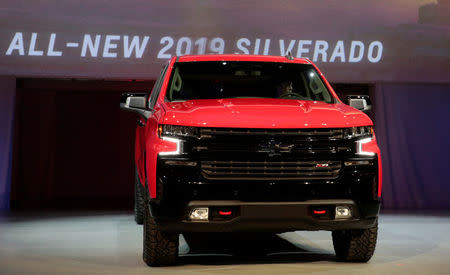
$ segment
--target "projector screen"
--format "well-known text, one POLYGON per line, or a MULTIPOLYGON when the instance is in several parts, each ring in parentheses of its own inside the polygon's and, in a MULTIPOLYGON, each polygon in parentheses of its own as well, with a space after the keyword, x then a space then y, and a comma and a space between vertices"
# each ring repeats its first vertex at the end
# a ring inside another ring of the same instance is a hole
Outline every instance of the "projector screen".
POLYGON ((252 1, 161 1, 113 0, 105 2, 90 2, 45 0, 47 1, 12 1, 2 4, 0 11, 0 74, 13 74, 17 76, 75 77, 153 79, 158 75, 163 63, 174 55, 223 53, 236 54, 285 55, 289 50, 295 57, 306 57, 316 62, 331 81, 346 82, 402 81, 409 82, 437 82, 448 81, 450 72, 450 0, 347 0, 301 1, 297 0, 279 1, 264 0, 252 1))

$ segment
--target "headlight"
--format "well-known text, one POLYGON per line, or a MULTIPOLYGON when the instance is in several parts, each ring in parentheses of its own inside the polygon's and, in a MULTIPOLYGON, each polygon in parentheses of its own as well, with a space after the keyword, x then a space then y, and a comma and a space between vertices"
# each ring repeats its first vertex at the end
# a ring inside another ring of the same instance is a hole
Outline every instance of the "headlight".
POLYGON ((356 144, 356 153, 357 155, 370 156, 374 156, 375 154, 375 152, 368 151, 364 149, 364 147, 367 143, 368 144, 373 141, 371 137, 366 138, 360 139, 355 142, 356 144))
MULTIPOLYGON (((172 155, 180 155, 182 151, 182 145, 181 140, 177 139, 178 138, 162 137, 162 140, 171 143, 175 145, 175 148, 168 148, 167 147, 163 149, 159 153, 159 155, 165 156, 172 155)), ((173 145, 171 146, 173 147, 173 145)))
POLYGON ((347 139, 359 138, 368 137, 372 137, 373 135, 373 127, 371 126, 359 126, 361 127, 356 127, 348 128, 344 129, 344 137, 347 139))
POLYGON ((185 126, 173 125, 160 125, 158 130, 160 137, 167 136, 172 136, 191 137, 198 137, 198 128, 196 127, 185 126))

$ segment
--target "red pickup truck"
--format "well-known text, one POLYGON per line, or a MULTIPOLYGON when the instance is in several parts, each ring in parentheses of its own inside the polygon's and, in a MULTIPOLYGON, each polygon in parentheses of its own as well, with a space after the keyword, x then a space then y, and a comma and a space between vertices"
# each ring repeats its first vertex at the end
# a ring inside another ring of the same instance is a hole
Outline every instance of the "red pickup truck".
POLYGON ((164 67, 150 94, 124 94, 121 99, 121 108, 140 114, 136 131, 135 154, 136 171, 135 186, 135 219, 138 224, 144 224, 143 259, 150 266, 175 264, 178 254, 179 234, 193 232, 282 232, 301 230, 330 230, 338 260, 364 262, 371 258, 376 246, 381 190, 381 159, 371 120, 364 112, 371 108, 365 96, 350 96, 347 106, 341 101, 318 68, 309 59, 285 57, 241 55, 202 55, 174 57, 164 67))

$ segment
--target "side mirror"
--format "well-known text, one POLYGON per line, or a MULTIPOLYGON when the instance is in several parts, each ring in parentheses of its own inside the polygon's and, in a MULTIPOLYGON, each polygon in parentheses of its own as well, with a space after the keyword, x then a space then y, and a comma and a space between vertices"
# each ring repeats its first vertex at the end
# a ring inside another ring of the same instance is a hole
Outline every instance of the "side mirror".
POLYGON ((121 97, 120 104, 120 108, 126 110, 138 113, 139 114, 145 118, 146 118, 147 120, 151 113, 149 109, 147 107, 147 94, 141 93, 123 93, 121 97))
POLYGON ((369 113, 372 109, 372 107, 370 99, 368 95, 350 95, 346 97, 347 104, 354 108, 359 110, 365 113, 369 113))

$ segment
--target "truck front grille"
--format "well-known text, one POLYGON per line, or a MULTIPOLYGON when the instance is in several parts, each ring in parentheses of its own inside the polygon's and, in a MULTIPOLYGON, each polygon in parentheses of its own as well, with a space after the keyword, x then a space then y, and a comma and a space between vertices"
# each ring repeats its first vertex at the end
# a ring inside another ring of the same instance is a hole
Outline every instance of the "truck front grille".
POLYGON ((333 155, 351 154, 354 144, 353 142, 348 140, 343 137, 343 129, 251 129, 229 128, 201 128, 199 138, 192 149, 194 154, 206 156, 233 154, 233 157, 249 156, 246 154, 255 155, 260 158, 265 156, 272 157, 277 156, 297 159, 307 156, 316 158, 319 155, 323 155, 325 159, 333 155))
POLYGON ((289 136, 317 138, 334 139, 343 139, 343 129, 325 128, 303 129, 260 129, 256 128, 254 129, 242 128, 200 128, 200 138, 211 138, 215 136, 289 136))
POLYGON ((330 180, 338 178, 341 170, 341 161, 252 161, 201 161, 201 171, 203 178, 215 180, 330 180))
POLYGON ((192 140, 190 150, 192 158, 200 163, 200 172, 202 177, 209 180, 244 180, 252 181, 263 180, 267 181, 288 180, 296 181, 301 180, 305 181, 314 180, 334 180, 340 177, 342 161, 348 156, 353 155, 354 142, 345 138, 343 128, 293 129, 266 129, 220 128, 199 128, 198 138, 192 140))

